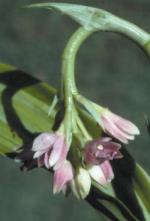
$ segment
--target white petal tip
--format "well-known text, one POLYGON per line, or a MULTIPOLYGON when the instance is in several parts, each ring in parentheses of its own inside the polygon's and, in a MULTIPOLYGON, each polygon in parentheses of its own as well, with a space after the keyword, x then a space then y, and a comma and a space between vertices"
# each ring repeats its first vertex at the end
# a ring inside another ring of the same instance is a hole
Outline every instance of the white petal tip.
POLYGON ((125 144, 128 144, 129 143, 128 140, 122 140, 120 139, 121 142, 125 144))
POLYGON ((50 168, 54 166, 56 164, 56 160, 50 159, 49 162, 49 166, 50 168))
POLYGON ((37 152, 34 153, 33 158, 34 159, 39 158, 37 157, 41 156, 41 153, 37 151, 37 152))
POLYGON ((135 134, 138 135, 140 135, 140 131, 137 127, 137 130, 135 134))

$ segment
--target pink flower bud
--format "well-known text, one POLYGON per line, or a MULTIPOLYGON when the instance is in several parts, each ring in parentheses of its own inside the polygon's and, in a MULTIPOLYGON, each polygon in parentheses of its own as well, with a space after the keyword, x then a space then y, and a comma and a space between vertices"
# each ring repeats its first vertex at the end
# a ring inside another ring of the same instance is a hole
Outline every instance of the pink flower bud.
POLYGON ((46 165, 44 166, 49 169, 49 168, 54 166, 55 165, 60 163, 66 159, 67 152, 67 148, 65 142, 65 137, 56 133, 51 133, 53 134, 47 133, 43 133, 36 137, 33 143, 32 150, 36 152, 35 153, 33 157, 34 159, 37 158, 38 164, 40 166, 46 165))
POLYGON ((119 140, 124 143, 128 143, 128 140, 134 140, 135 135, 139 135, 140 133, 139 129, 132 123, 129 121, 113 113, 107 109, 101 113, 101 118, 105 132, 111 135, 115 138, 119 140))
POLYGON ((69 161, 65 160, 64 162, 60 163, 58 167, 55 168, 54 176, 53 181, 53 193, 55 194, 60 192, 61 191, 65 192, 68 184, 73 178, 73 169, 71 163, 69 161))

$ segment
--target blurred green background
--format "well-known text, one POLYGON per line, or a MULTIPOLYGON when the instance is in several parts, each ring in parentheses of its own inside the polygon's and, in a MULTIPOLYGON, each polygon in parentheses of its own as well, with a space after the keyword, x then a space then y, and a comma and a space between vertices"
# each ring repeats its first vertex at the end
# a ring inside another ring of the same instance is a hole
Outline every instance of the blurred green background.
MULTIPOLYGON (((150 164, 149 160, 150 152, 150 138, 148 135, 145 124, 144 115, 147 114, 150 118, 150 63, 143 51, 125 37, 110 33, 101 33, 99 32, 90 37, 83 46, 80 51, 76 68, 77 80, 78 86, 83 94, 101 104, 110 108, 115 112, 129 119, 133 120, 139 127, 141 131, 141 135, 134 142, 130 142, 128 148, 137 161, 150 173, 150 164)), ((23 70, 57 87, 59 82, 61 59, 61 55, 68 38, 78 25, 68 18, 57 13, 44 10, 29 10, 20 8, 26 4, 38 2, 39 1, 15 0, 0 0, 0 61, 14 65, 23 70)), ((51 179, 46 171, 40 170, 35 170, 28 173, 21 173, 17 164, 6 158, 0 157, 0 221, 44 221, 51 220, 55 221, 70 220, 82 220, 91 221, 98 220, 98 214, 84 202, 79 202, 71 196, 67 199, 61 195, 53 197, 51 187, 51 179)), ((113 1, 105 0, 84 0, 64 1, 65 2, 87 4, 108 10, 143 27, 145 30, 150 31, 150 0, 117 0, 113 1)))

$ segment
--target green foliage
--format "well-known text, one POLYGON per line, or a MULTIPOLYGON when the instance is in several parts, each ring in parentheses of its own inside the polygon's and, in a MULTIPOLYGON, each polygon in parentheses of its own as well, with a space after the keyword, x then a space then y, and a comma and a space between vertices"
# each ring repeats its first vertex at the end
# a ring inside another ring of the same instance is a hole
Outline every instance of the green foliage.
POLYGON ((45 84, 34 78, 22 72, 17 70, 13 67, 5 64, 0 64, 0 92, 1 96, 0 105, 0 132, 1 130, 0 139, 0 153, 5 154, 17 150, 23 143, 22 138, 26 138, 23 133, 28 134, 28 131, 32 133, 39 132, 44 130, 49 131, 51 130, 51 126, 53 122, 55 111, 49 118, 48 115, 49 105, 50 105, 54 95, 55 95, 55 91, 53 88, 49 87, 45 84))

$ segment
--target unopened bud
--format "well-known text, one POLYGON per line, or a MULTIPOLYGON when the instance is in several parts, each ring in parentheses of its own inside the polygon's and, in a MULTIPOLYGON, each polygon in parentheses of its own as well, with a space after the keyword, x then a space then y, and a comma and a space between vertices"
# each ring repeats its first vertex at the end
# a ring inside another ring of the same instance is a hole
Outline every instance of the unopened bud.
POLYGON ((78 170, 77 174, 76 175, 72 181, 71 182, 71 187, 72 191, 74 194, 78 199, 82 199, 87 198, 85 197, 89 194, 91 186, 91 179, 89 174, 88 171, 80 167, 78 170))

